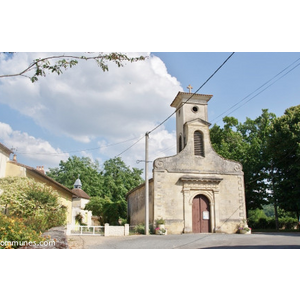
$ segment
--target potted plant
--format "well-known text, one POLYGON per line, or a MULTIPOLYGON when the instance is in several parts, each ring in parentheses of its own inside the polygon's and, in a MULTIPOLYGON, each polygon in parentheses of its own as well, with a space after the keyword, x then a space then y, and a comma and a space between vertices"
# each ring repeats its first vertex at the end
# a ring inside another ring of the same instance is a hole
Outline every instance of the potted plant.
POLYGON ((162 235, 167 235, 167 230, 165 228, 161 228, 157 227, 155 229, 155 234, 162 235))
POLYGON ((240 234, 251 234, 251 228, 248 227, 246 220, 243 220, 242 224, 239 226, 238 230, 240 234))
POLYGON ((165 222, 163 218, 159 218, 161 219, 157 219, 156 222, 156 227, 158 227, 160 229, 165 229, 165 222))
POLYGON ((242 234, 251 234, 251 228, 247 227, 243 226, 245 227, 239 227, 239 233, 242 234))
POLYGON ((243 222, 239 227, 238 229, 240 234, 251 234, 251 228, 249 228, 246 222, 246 220, 243 220, 243 222))

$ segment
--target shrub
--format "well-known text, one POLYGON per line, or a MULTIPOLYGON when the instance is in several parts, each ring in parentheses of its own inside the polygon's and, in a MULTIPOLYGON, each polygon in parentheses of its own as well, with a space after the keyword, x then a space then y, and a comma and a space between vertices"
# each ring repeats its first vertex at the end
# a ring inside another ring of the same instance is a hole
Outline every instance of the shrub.
POLYGON ((28 217, 24 219, 24 224, 37 232, 43 232, 53 227, 64 225, 66 221, 66 207, 62 206, 60 208, 54 209, 47 211, 40 210, 35 213, 37 214, 28 217))
POLYGON ((28 227, 26 227, 22 220, 18 218, 11 218, 0 213, 0 249, 9 248, 17 248, 25 244, 25 242, 34 242, 37 244, 40 242, 46 240, 42 236, 32 229, 28 227))
POLYGON ((279 218, 279 227, 283 229, 294 229, 295 226, 297 226, 297 222, 298 223, 296 218, 290 217, 282 217, 284 218, 279 218))
POLYGON ((134 232, 140 234, 145 234, 145 225, 143 224, 139 224, 134 227, 134 232))
POLYGON ((43 232, 52 227, 60 226, 64 224, 66 220, 66 208, 59 204, 58 198, 59 196, 57 192, 51 187, 47 186, 43 183, 35 182, 33 179, 16 177, 8 177, 0 179, 0 187, 3 192, 0 196, 0 206, 8 208, 8 216, 16 218, 22 218, 25 225, 38 232, 43 232))

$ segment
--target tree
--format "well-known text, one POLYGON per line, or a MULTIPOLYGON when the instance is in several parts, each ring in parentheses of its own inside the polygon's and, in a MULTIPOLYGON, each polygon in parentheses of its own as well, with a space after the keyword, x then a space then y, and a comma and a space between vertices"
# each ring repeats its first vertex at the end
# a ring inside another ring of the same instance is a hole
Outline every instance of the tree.
POLYGON ((218 154, 219 154, 225 158, 234 160, 239 162, 243 165, 247 210, 251 209, 262 208, 269 196, 268 190, 270 189, 270 158, 267 151, 267 139, 270 134, 271 125, 276 116, 267 110, 263 110, 262 115, 254 120, 247 118, 244 123, 239 123, 238 120, 232 117, 225 117, 223 120, 225 124, 223 129, 216 125, 211 128, 210 133, 212 145, 218 154))
POLYGON ((131 190, 142 183, 143 179, 141 178, 142 170, 135 168, 130 168, 122 161, 120 157, 115 157, 117 158, 110 159, 104 162, 103 175, 104 182, 103 191, 104 195, 111 199, 114 203, 121 200, 125 200, 126 194, 131 190))
POLYGON ((82 187, 84 191, 88 193, 91 197, 90 201, 86 207, 87 210, 91 210, 94 216, 99 216, 102 223, 108 222, 111 224, 117 224, 119 219, 123 219, 127 217, 127 209, 126 194, 131 190, 143 182, 141 175, 143 171, 140 169, 128 167, 121 159, 120 157, 110 159, 104 162, 103 168, 100 168, 98 161, 92 162, 90 158, 73 156, 66 161, 67 162, 61 161, 58 168, 51 168, 46 174, 55 180, 71 189, 75 181, 78 177, 78 173, 82 182, 82 187))
POLYGON ((300 188, 299 184, 300 176, 300 167, 299 163, 300 157, 300 105, 289 108, 285 111, 284 115, 274 120, 268 141, 269 152, 272 160, 273 174, 274 197, 278 203, 279 207, 287 211, 294 212, 299 220, 300 206, 300 188))
POLYGON ((59 167, 53 168, 49 168, 49 171, 46 172, 47 175, 70 189, 73 189, 73 186, 79 175, 82 183, 82 189, 88 194, 92 197, 96 196, 103 195, 102 191, 103 185, 103 178, 101 174, 99 163, 96 159, 94 163, 89 157, 81 157, 73 156, 69 157, 67 161, 60 161, 59 167))
MULTIPOLYGON (((49 57, 35 59, 27 68, 17 73, 13 74, 4 75, 0 75, 0 78, 22 76, 29 78, 33 82, 38 81, 38 77, 42 76, 45 77, 46 75, 46 71, 49 71, 58 75, 62 74, 64 70, 71 68, 77 65, 79 61, 84 61, 91 60, 95 61, 100 68, 104 71, 108 71, 108 62, 113 62, 119 67, 123 67, 125 62, 131 62, 129 63, 145 60, 146 58, 145 56, 135 57, 129 57, 125 54, 121 53, 114 52, 106 54, 101 53, 94 55, 89 54, 85 56, 67 55, 61 55, 47 56, 49 57), (31 75, 27 74, 33 72, 31 75)), ((13 53, 4 53, 5 56, 13 55, 13 53)))

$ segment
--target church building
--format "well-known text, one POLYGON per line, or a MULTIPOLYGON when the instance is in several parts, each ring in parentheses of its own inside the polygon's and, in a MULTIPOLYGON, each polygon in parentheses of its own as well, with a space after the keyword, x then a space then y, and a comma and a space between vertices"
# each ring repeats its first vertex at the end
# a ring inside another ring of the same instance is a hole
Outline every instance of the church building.
MULTIPOLYGON (((155 226, 155 220, 164 218, 167 231, 172 234, 191 233, 233 233, 237 232, 239 226, 246 218, 245 194, 244 185, 244 176, 241 163, 223 158, 215 152, 211 145, 209 131, 209 126, 207 110, 208 101, 213 97, 208 95, 179 92, 171 104, 176 111, 176 122, 177 154, 173 156, 158 158, 153 162, 153 177, 149 182, 149 222, 155 226)), ((128 214, 130 221, 130 226, 145 223, 145 184, 139 186, 127 194, 128 214)))

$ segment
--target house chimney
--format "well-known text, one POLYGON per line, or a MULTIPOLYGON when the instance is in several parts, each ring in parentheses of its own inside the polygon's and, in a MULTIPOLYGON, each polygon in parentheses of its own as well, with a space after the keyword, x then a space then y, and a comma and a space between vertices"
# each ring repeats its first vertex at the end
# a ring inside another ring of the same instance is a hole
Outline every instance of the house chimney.
POLYGON ((44 166, 37 166, 36 169, 43 174, 45 174, 44 170, 44 166))
POLYGON ((13 161, 17 162, 15 161, 17 161, 17 155, 15 153, 13 156, 13 161))

